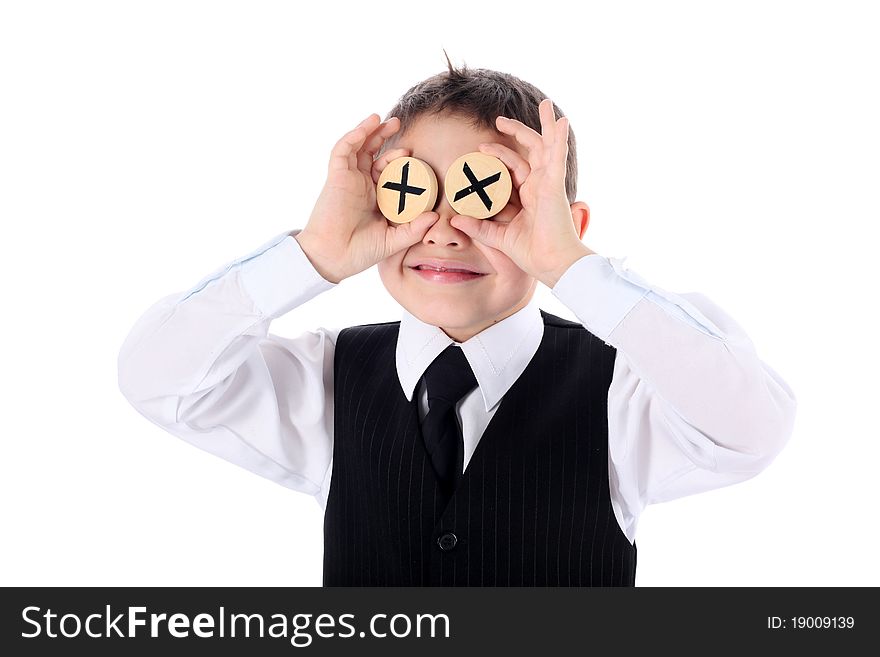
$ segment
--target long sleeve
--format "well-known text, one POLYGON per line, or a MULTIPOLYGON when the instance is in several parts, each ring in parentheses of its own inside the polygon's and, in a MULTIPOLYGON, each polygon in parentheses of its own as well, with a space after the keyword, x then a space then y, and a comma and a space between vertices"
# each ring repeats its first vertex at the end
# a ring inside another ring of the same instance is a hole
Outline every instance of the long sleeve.
POLYGON ((321 498, 330 471, 332 452, 332 426, 333 354, 338 330, 321 328, 290 339, 268 334, 271 321, 336 285, 319 276, 294 237, 298 230, 280 234, 253 252, 218 269, 189 290, 161 298, 139 318, 123 342, 118 358, 118 381, 121 392, 140 413, 166 431, 206 451, 289 488, 321 498))
POLYGON ((797 403, 794 393, 778 373, 760 359, 744 330, 725 312, 702 294, 675 294, 652 285, 637 274, 624 268, 622 260, 591 254, 573 263, 552 289, 552 294, 565 304, 588 330, 618 350, 608 397, 609 471, 614 501, 619 505, 625 533, 633 540, 639 514, 645 506, 744 481, 767 467, 786 444, 792 432, 797 403))

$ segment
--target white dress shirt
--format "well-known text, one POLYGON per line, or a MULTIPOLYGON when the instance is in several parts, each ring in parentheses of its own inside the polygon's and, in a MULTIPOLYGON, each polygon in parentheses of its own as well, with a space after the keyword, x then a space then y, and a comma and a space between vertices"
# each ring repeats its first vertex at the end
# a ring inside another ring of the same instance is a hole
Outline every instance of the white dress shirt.
MULTIPOLYGON (((189 290, 161 298, 140 317, 121 346, 118 362, 120 390, 137 410, 166 431, 220 457, 289 488, 312 495, 325 509, 332 476, 333 432, 333 359, 338 329, 320 327, 291 338, 268 334, 270 322, 336 285, 319 275, 295 240, 298 230, 282 233, 249 254, 218 269, 189 290)), ((797 402, 791 389, 777 373, 759 359, 749 338, 730 316, 701 294, 674 294, 652 285, 624 267, 622 260, 594 254, 578 259, 551 290, 588 330, 618 350, 608 396, 608 460, 611 502, 617 521, 630 542, 634 542, 638 517, 645 506, 728 485, 754 477, 774 459, 791 435, 797 402)), ((537 351, 543 334, 543 322, 534 298, 526 307, 460 344, 479 385, 456 404, 465 445, 464 468, 504 396, 537 351)), ((453 340, 437 327, 425 323, 403 309, 396 352, 396 372, 407 399, 418 393, 420 420, 428 412, 425 385, 416 388, 426 368, 453 340)))

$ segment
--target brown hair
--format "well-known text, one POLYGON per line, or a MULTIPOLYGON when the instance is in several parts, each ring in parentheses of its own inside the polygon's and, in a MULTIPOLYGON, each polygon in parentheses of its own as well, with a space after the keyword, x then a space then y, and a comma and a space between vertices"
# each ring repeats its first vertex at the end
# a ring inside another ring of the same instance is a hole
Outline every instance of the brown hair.
MULTIPOLYGON (((394 146, 410 125, 423 114, 432 115, 446 113, 460 115, 469 121, 474 128, 486 128, 500 134, 495 125, 495 118, 500 115, 518 120, 540 134, 541 128, 538 105, 547 96, 533 85, 509 74, 481 68, 471 69, 465 63, 461 68, 455 69, 444 49, 449 70, 432 76, 408 89, 386 116, 384 120, 397 116, 402 126, 395 135, 384 144, 380 153, 394 146)), ((575 202, 577 191, 577 174, 576 141, 573 129, 569 126, 565 189, 570 204, 575 202)), ((557 120, 564 115, 554 102, 553 109, 557 120)))

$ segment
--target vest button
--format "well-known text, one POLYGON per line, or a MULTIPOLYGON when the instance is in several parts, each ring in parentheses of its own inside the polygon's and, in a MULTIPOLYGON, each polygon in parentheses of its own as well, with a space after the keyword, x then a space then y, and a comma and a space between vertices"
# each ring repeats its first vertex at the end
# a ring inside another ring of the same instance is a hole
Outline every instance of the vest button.
POLYGON ((437 543, 441 550, 446 551, 453 549, 457 543, 457 538, 455 534, 451 532, 447 532, 439 537, 437 540, 437 543))

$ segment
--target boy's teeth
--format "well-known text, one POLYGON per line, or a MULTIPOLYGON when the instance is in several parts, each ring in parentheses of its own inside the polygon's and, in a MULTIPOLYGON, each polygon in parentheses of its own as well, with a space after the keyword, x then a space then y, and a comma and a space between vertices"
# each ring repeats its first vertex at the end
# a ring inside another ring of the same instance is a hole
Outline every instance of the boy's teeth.
POLYGON ((474 273, 467 270, 459 269, 455 269, 437 268, 428 266, 420 265, 418 268, 422 270, 430 270, 444 272, 449 272, 470 273, 474 273))

